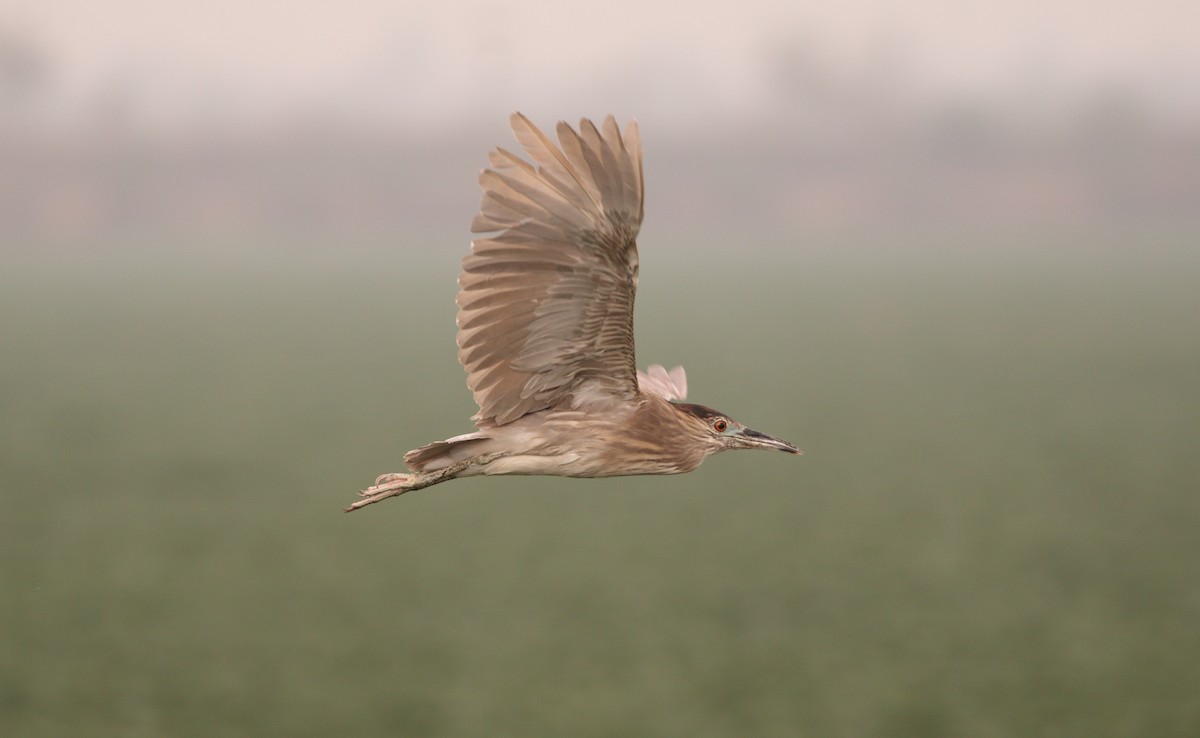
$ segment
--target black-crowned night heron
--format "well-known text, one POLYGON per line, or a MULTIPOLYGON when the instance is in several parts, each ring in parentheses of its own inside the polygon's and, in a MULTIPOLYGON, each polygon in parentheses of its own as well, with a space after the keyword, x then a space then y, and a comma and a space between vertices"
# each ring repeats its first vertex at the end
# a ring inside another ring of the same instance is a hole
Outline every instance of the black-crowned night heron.
POLYGON ((685 402, 687 390, 684 368, 636 370, 633 312, 639 265, 635 239, 643 218, 643 181, 640 137, 635 121, 622 134, 611 115, 600 130, 589 120, 581 120, 578 132, 560 121, 557 145, 520 113, 510 119, 515 136, 532 160, 532 164, 502 148, 493 151, 480 178, 484 198, 471 232, 494 234, 474 241, 459 278, 457 346, 479 412, 473 417, 477 431, 421 447, 404 455, 409 473, 381 475, 347 511, 458 477, 503 474, 532 474, 583 477, 682 473, 695 469, 710 454, 729 449, 772 449, 799 454, 792 444, 748 428, 715 409, 685 402))

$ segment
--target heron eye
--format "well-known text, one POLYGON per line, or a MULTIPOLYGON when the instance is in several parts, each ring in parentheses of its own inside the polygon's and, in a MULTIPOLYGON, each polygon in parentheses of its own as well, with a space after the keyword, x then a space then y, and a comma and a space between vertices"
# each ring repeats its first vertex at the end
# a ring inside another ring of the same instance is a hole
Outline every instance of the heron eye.
POLYGON ((725 419, 716 419, 713 424, 713 428, 718 432, 723 432, 727 430, 728 424, 725 419))

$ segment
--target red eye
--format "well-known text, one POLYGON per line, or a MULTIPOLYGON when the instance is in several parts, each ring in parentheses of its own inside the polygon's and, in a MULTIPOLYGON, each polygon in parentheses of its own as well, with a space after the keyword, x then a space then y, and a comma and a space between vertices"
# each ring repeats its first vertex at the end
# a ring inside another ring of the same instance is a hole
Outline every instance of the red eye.
POLYGON ((713 428, 718 432, 723 432, 727 429, 728 425, 727 421, 724 419, 717 419, 713 424, 713 428))

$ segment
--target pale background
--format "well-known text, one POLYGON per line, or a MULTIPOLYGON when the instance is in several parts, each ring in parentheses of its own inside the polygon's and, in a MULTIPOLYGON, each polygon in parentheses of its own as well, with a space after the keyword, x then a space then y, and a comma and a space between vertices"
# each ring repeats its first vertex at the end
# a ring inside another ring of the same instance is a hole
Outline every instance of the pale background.
POLYGON ((472 176, 488 146, 507 142, 506 115, 518 109, 546 126, 561 118, 637 116, 647 134, 653 225, 694 230, 799 229, 881 222, 1081 222, 1099 219, 1194 218, 1200 194, 1200 56, 1193 36, 1200 14, 1190 2, 838 3, 625 3, 544 5, 536 2, 338 3, 212 2, 49 2, 14 3, 0 11, 0 104, 6 249, 25 241, 124 240, 181 231, 226 237, 252 229, 274 235, 328 231, 393 237, 402 228, 458 234, 474 200, 472 176))

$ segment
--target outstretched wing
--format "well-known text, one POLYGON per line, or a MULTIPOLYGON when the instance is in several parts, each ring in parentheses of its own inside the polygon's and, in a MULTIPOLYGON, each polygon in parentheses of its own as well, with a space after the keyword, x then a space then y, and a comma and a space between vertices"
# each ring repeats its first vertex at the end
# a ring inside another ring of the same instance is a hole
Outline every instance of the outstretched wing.
POLYGON ((645 373, 638 371, 637 375, 640 392, 657 395, 668 401, 682 401, 687 399, 687 380, 683 366, 677 366, 668 372, 662 365, 651 365, 645 373))
POLYGON ((638 270, 636 236, 643 217, 643 185, 640 138, 634 121, 621 133, 612 115, 604 121, 602 133, 590 120, 581 120, 578 133, 562 121, 557 125, 558 146, 519 112, 511 118, 512 129, 533 165, 501 147, 489 155, 489 167, 479 175, 484 197, 471 231, 496 234, 475 240, 459 278, 457 344, 479 412, 475 420, 500 425, 553 405, 582 390, 633 399, 639 391, 634 353, 633 312, 638 270))

